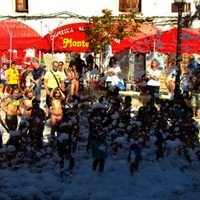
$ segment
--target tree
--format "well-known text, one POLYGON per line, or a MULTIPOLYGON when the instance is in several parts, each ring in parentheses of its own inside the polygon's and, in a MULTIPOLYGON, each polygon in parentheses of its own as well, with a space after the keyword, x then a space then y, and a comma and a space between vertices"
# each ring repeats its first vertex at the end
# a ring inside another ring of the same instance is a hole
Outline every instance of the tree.
POLYGON ((127 36, 131 36, 135 35, 135 33, 139 32, 139 28, 141 24, 137 22, 134 18, 134 14, 121 14, 118 16, 113 16, 111 11, 106 9, 102 11, 103 15, 104 16, 94 16, 90 18, 90 22, 93 26, 85 28, 85 32, 87 36, 91 51, 95 54, 100 53, 104 51, 106 46, 111 44, 113 40, 121 40, 125 37, 127 36))

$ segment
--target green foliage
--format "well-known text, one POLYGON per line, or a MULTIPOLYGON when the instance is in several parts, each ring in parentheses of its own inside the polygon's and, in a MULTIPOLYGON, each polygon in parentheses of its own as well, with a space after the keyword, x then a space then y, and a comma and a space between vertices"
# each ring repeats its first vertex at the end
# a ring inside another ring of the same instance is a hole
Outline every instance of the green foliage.
POLYGON ((107 10, 102 10, 103 16, 94 16, 90 18, 90 22, 92 23, 92 27, 87 27, 85 31, 88 38, 88 41, 90 45, 91 50, 96 54, 104 51, 106 45, 110 45, 114 39, 122 40, 125 36, 131 36, 135 35, 136 32, 139 32, 138 28, 140 27, 140 23, 137 23, 134 18, 133 14, 126 15, 122 14, 118 16, 113 16, 111 11, 107 10))

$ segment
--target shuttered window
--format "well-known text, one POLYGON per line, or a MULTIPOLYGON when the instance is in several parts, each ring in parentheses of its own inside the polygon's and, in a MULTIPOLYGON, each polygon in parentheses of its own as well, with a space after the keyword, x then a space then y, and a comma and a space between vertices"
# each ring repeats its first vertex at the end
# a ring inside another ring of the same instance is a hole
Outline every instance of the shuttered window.
POLYGON ((16 12, 24 12, 28 13, 28 0, 15 0, 16 8, 16 12))
POLYGON ((141 0, 119 0, 119 11, 124 12, 141 12, 141 0))
MULTIPOLYGON (((191 10, 191 3, 184 3, 182 7, 181 7, 183 12, 190 12, 191 10)), ((172 3, 172 10, 171 8, 172 12, 178 12, 178 5, 176 3, 172 3)))

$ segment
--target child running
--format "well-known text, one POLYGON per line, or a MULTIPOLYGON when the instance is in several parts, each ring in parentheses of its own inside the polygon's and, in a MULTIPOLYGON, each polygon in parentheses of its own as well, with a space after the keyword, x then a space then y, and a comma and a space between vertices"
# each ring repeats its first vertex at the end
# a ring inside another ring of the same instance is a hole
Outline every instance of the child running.
POLYGON ((63 106, 63 101, 65 100, 65 96, 63 92, 58 88, 51 90, 51 107, 50 111, 51 115, 50 121, 51 127, 51 139, 54 140, 55 136, 55 132, 54 128, 57 122, 61 120, 63 115, 63 109, 62 104, 63 106))

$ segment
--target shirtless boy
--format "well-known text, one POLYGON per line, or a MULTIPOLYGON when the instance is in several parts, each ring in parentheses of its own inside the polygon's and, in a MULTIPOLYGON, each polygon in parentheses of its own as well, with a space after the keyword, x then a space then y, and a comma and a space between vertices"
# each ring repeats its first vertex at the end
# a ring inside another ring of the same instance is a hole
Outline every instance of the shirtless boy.
POLYGON ((8 97, 3 101, 1 106, 3 111, 4 111, 6 115, 5 120, 7 127, 9 131, 15 131, 17 128, 18 124, 18 120, 17 116, 20 114, 21 114, 19 109, 20 101, 18 97, 19 93, 19 88, 13 88, 11 91, 11 96, 8 97))
POLYGON ((63 112, 62 105, 62 101, 66 100, 65 99, 65 96, 63 92, 58 88, 51 90, 51 109, 50 107, 51 116, 50 120, 51 126, 51 135, 54 139, 55 135, 55 131, 54 128, 56 123, 62 119, 63 112))
POLYGON ((20 112, 22 115, 26 115, 30 116, 31 115, 32 105, 32 101, 35 97, 34 93, 32 89, 28 89, 28 87, 25 91, 25 96, 20 103, 20 108, 19 106, 20 112))
POLYGON ((19 129, 21 132, 21 133, 25 135, 28 131, 30 124, 31 117, 30 117, 32 110, 33 104, 32 106, 32 101, 35 97, 34 93, 32 89, 26 88, 25 90, 25 94, 24 99, 23 97, 20 103, 19 109, 22 116, 21 115, 21 120, 19 125, 19 129))
POLYGON ((67 75, 71 85, 70 92, 70 93, 73 97, 73 95, 79 96, 79 80, 80 74, 77 72, 76 65, 72 65, 72 66, 68 68, 67 73, 67 75))
POLYGON ((26 75, 25 81, 26 83, 25 84, 26 88, 33 89, 35 87, 36 83, 36 82, 33 77, 32 72, 32 70, 31 70, 27 72, 27 77, 26 75))

